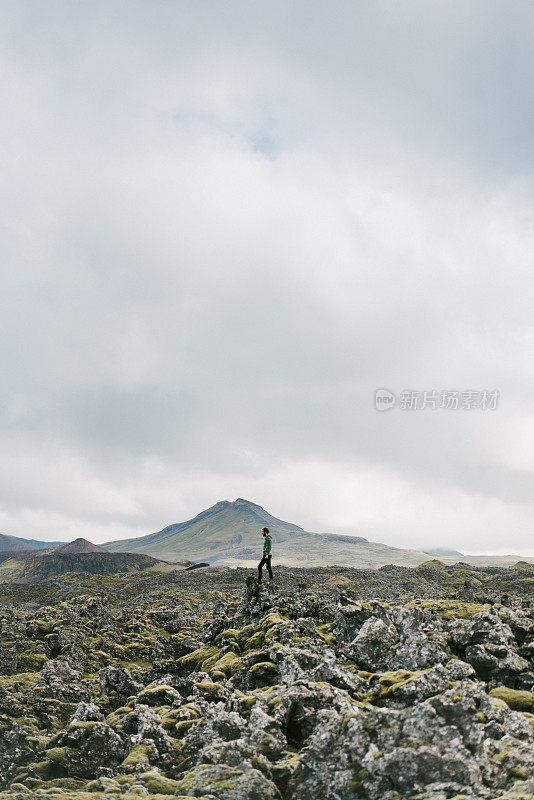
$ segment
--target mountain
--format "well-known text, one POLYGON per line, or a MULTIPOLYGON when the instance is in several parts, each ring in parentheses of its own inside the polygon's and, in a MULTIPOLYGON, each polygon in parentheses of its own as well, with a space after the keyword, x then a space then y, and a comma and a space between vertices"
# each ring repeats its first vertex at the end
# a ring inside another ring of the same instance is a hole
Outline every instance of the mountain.
MULTIPOLYGON (((427 552, 392 547, 360 537, 326 533, 310 533, 295 524, 276 518, 260 506, 241 497, 232 502, 221 501, 187 521, 170 525, 158 532, 136 538, 109 542, 102 546, 110 552, 141 552, 167 561, 189 560, 207 562, 212 565, 253 566, 258 562, 262 548, 261 527, 268 526, 273 538, 273 562, 293 566, 324 566, 329 565, 367 567, 378 567, 388 564, 416 566, 430 560, 427 552)), ((461 561, 471 564, 508 566, 519 561, 519 556, 462 556, 461 561)), ((459 560, 456 555, 439 556, 444 564, 454 564, 459 560)))
POLYGON ((251 566, 258 562, 262 549, 261 529, 264 525, 269 528, 273 538, 273 561, 290 566, 304 566, 345 565, 365 567, 377 567, 391 563, 416 566, 428 560, 428 553, 394 548, 383 544, 370 542, 362 537, 308 532, 297 525, 278 519, 253 502, 240 498, 233 502, 222 501, 187 521, 171 525, 158 532, 137 538, 110 542, 103 546, 110 552, 141 552, 167 560, 189 559, 218 565, 251 566))
MULTIPOLYGON (((82 573, 96 575, 112 575, 120 573, 134 573, 151 568, 157 569, 161 562, 145 554, 97 552, 81 553, 63 553, 54 552, 37 558, 25 559, 14 556, 0 563, 0 583, 35 583, 59 577, 68 573, 82 573)), ((164 572, 167 565, 162 565, 164 572)))
POLYGON ((452 549, 436 547, 437 548, 427 549, 423 551, 431 555, 459 556, 463 556, 462 552, 452 549))
POLYGON ((65 544, 62 542, 44 542, 36 540, 31 540, 4 534, 0 534, 0 552, 7 551, 13 552, 21 550, 42 549, 46 549, 65 544))
POLYGON ((77 538, 77 539, 54 549, 54 554, 71 554, 94 553, 101 553, 108 552, 103 548, 94 544, 83 538, 77 538))

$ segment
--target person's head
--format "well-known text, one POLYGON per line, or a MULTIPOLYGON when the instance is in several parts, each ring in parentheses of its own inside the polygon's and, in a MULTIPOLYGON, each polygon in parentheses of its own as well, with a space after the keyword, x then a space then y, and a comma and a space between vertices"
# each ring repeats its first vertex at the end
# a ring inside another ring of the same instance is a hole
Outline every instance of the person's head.
POLYGON ((265 526, 262 530, 262 534, 264 538, 269 534, 269 529, 266 527, 265 526))

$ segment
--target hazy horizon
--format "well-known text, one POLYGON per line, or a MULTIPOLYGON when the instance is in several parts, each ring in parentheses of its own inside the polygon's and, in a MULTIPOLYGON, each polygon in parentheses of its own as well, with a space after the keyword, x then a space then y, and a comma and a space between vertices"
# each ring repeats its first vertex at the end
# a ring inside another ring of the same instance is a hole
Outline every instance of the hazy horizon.
POLYGON ((311 531, 353 534, 396 547, 454 549, 466 553, 534 555, 534 379, 533 370, 534 232, 532 3, 491 0, 416 2, 262 3, 152 0, 1 2, 2 202, 0 328, 0 532, 29 539, 103 542, 150 533, 188 519, 225 497, 248 497, 274 515, 311 531), (387 412, 375 408, 375 390, 389 390, 398 402, 387 412), (431 398, 425 408, 405 408, 403 391, 431 398), (439 404, 456 391, 459 408, 439 404), (484 392, 498 392, 498 402, 486 404, 484 392), (481 405, 469 407, 470 391, 481 405))

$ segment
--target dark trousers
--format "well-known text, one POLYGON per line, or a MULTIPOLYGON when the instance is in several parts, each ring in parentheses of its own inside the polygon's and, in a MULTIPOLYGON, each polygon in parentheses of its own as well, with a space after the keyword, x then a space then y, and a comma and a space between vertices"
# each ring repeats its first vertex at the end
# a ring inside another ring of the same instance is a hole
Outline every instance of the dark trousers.
POLYGON ((264 565, 266 565, 269 576, 272 581, 273 575, 271 564, 271 554, 268 555, 264 555, 258 565, 258 580, 261 581, 262 579, 262 570, 264 565))

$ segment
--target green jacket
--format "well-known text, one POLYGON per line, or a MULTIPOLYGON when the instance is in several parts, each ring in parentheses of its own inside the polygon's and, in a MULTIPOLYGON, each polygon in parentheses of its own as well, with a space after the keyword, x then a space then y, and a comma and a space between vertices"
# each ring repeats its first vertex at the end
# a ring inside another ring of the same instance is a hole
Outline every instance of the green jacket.
POLYGON ((265 537, 264 542, 263 551, 263 555, 266 556, 271 554, 272 540, 271 535, 269 534, 265 537))

